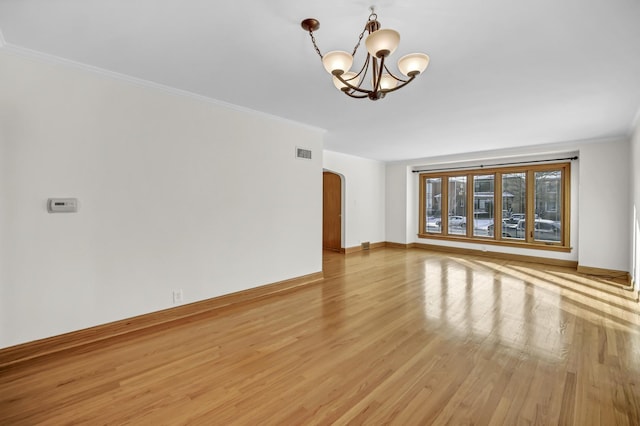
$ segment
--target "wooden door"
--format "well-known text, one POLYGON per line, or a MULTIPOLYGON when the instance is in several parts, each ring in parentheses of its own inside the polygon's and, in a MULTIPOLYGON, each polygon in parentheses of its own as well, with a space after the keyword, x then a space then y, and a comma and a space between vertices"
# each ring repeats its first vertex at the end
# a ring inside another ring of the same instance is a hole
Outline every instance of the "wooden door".
POLYGON ((329 172, 323 172, 323 248, 328 250, 341 251, 341 214, 342 208, 341 203, 342 199, 341 190, 341 179, 339 175, 329 172))

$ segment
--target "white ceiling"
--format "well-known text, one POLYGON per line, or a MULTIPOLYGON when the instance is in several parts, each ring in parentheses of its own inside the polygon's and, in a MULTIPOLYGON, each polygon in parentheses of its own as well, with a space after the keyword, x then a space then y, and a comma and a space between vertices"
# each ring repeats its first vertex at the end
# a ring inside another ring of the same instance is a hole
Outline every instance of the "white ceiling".
MULTIPOLYGON (((350 99, 336 90, 315 52, 307 33, 300 28, 301 19, 315 16, 322 24, 315 34, 321 51, 352 50, 368 17, 371 0, 268 0, 236 0, 224 2, 206 0, 0 0, 0 26, 6 49, 35 51, 167 86, 325 129, 325 148, 378 160, 396 160, 616 136, 627 136, 640 106, 640 0, 538 0, 532 3, 509 0, 374 0, 381 27, 395 29, 401 33, 401 44, 392 59, 418 50, 431 56, 430 68, 410 85, 378 101, 350 99)), ((355 60, 361 63, 362 45, 355 60)))

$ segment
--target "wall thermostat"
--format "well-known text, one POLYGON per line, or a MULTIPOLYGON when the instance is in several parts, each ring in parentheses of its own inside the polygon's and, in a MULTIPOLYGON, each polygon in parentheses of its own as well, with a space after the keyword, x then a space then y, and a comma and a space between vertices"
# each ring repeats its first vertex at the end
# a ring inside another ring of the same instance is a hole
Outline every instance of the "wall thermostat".
POLYGON ((76 198, 50 198, 47 202, 47 209, 49 213, 68 213, 77 212, 78 202, 76 198))

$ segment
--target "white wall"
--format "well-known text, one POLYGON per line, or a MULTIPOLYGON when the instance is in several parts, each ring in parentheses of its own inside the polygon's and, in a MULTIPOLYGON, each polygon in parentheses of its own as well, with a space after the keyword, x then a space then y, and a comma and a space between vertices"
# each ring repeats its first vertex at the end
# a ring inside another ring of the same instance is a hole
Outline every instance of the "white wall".
POLYGON ((640 290, 640 109, 636 117, 635 124, 631 142, 630 169, 631 173, 631 194, 632 236, 631 255, 629 268, 636 290, 640 290))
POLYGON ((628 163, 623 160, 629 155, 629 141, 624 139, 584 141, 515 149, 494 151, 390 163, 387 166, 387 194, 407 194, 406 202, 402 203, 399 195, 396 203, 387 203, 386 240, 405 244, 414 242, 493 251, 576 261, 583 266, 627 271, 628 267, 628 210, 629 172, 628 163), (487 165, 513 161, 540 160, 575 155, 579 155, 579 160, 572 162, 571 227, 571 244, 573 248, 570 253, 494 246, 418 238, 418 175, 411 170, 448 167, 487 165), (620 207, 613 212, 604 205, 620 207))
POLYGON ((630 145, 628 140, 621 140, 602 143, 586 144, 580 147, 580 160, 579 225, 578 229, 579 237, 579 265, 584 266, 625 271, 629 271, 628 266, 630 239, 629 219, 630 205, 629 197, 630 189, 630 174, 629 165, 630 145))
POLYGON ((0 347, 7 346, 171 307, 173 289, 183 289, 186 303, 321 271, 322 132, 257 113, 228 108, 222 105, 143 86, 69 66, 28 59, 0 50, 0 280, 1 312, 0 347), (47 197, 78 197, 80 206, 77 214, 48 214, 45 207, 47 197), (313 149, 313 161, 295 159, 295 146, 313 149))
POLYGON ((381 162, 331 151, 324 151, 323 158, 323 169, 342 175, 344 179, 343 186, 343 234, 342 248, 358 247, 363 241, 372 243, 385 241, 385 164, 381 162))
POLYGON ((408 184, 411 178, 409 167, 404 163, 388 163, 386 167, 386 197, 387 201, 385 209, 386 213, 385 232, 387 241, 396 243, 407 244, 410 238, 408 234, 410 227, 408 216, 411 210, 409 206, 411 195, 408 188, 408 184))

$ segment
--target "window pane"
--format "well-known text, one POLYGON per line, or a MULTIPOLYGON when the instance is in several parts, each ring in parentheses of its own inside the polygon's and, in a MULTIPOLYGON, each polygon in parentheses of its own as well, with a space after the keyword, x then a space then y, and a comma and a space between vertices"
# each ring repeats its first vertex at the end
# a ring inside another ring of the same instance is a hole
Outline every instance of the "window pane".
POLYGON ((517 239, 521 240, 525 239, 526 226, 525 225, 526 201, 526 172, 520 173, 507 173, 502 175, 502 186, 503 192, 502 199, 503 204, 502 208, 503 212, 502 235, 503 238, 517 239))
POLYGON ((454 177, 449 177, 448 184, 448 190, 449 194, 448 199, 448 234, 455 235, 466 235, 467 212, 466 207, 466 184, 467 180, 466 176, 458 176, 454 177))
POLYGON ((557 242, 561 240, 561 229, 562 205, 561 201, 562 179, 562 174, 560 170, 547 171, 535 172, 535 191, 534 196, 536 213, 534 231, 534 239, 540 241, 548 241, 557 242))
POLYGON ((441 233, 441 223, 442 219, 441 206, 442 180, 441 178, 429 178, 425 180, 425 210, 426 214, 425 227, 426 227, 425 232, 432 233, 441 233))
POLYGON ((474 176, 474 219, 473 236, 494 236, 494 231, 493 225, 495 216, 494 211, 494 185, 495 175, 489 175, 474 176))
POLYGON ((465 241, 482 244, 493 243, 508 246, 526 246, 532 248, 547 250, 568 251, 569 234, 568 213, 570 209, 569 189, 570 163, 557 163, 548 165, 520 166, 488 169, 482 168, 460 171, 445 171, 441 173, 425 173, 420 176, 419 237, 457 241, 465 241), (495 191, 500 187, 500 193, 495 191))

